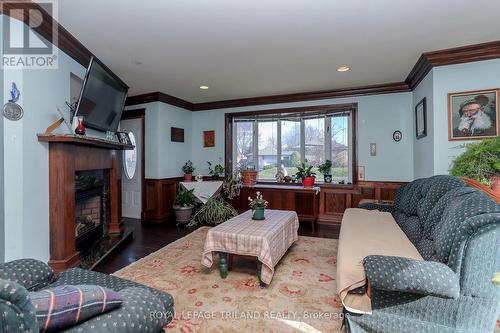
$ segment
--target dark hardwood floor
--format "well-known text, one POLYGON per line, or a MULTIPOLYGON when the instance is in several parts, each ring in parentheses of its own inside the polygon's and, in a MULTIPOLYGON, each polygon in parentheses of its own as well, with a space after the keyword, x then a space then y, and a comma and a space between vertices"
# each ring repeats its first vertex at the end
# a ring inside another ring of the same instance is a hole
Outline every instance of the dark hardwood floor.
MULTIPOLYGON (((138 260, 176 240, 185 236, 195 229, 177 228, 174 221, 170 221, 163 223, 142 222, 136 219, 130 219, 124 218, 124 224, 128 229, 133 231, 133 240, 122 244, 117 248, 93 270, 105 273, 112 273, 138 260)), ((338 238, 339 230, 338 226, 320 225, 317 224, 313 233, 309 223, 300 223, 299 235, 327 238, 338 238)))

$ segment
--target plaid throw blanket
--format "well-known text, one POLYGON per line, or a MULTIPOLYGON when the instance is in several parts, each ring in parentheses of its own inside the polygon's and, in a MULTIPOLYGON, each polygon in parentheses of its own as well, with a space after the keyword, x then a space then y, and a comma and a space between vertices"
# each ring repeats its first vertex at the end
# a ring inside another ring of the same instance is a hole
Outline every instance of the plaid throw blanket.
POLYGON ((122 302, 120 295, 113 290, 94 285, 65 285, 30 293, 30 298, 36 310, 36 317, 40 328, 40 332, 51 332, 58 331, 88 319, 94 316, 111 310, 120 306, 122 302))

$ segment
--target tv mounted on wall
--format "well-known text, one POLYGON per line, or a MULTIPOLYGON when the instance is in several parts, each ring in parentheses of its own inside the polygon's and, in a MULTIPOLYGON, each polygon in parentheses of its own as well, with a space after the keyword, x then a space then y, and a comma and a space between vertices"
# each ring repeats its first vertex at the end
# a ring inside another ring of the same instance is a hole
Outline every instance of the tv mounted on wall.
POLYGON ((120 121, 129 87, 116 75, 100 61, 96 58, 92 57, 84 79, 83 86, 80 95, 76 112, 76 116, 80 116, 84 118, 83 124, 87 127, 102 131, 116 131, 120 121))

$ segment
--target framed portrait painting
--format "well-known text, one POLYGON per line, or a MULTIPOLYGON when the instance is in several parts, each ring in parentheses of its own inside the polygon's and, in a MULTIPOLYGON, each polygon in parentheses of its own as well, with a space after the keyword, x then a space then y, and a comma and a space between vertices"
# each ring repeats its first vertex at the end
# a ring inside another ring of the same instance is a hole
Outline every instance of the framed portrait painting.
POLYGON ((487 90, 482 90, 448 94, 448 127, 449 141, 458 140, 480 140, 480 139, 497 137, 499 128, 499 108, 498 103, 499 93, 499 89, 491 89, 487 90))
POLYGON ((415 107, 415 114, 416 134, 416 138, 419 139, 423 138, 423 137, 427 136, 427 115, 426 102, 426 98, 424 97, 415 107))

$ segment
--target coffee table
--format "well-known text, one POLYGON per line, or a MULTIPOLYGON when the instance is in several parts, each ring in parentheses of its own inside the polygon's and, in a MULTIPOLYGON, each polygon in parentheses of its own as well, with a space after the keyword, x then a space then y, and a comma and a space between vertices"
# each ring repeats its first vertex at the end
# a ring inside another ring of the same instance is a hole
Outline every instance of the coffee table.
POLYGON ((274 268, 292 244, 298 240, 298 233, 299 223, 297 213, 294 211, 276 210, 266 209, 265 214, 265 219, 258 221, 251 219, 251 210, 247 211, 209 230, 206 239, 201 262, 205 267, 212 267, 214 259, 214 253, 218 253, 219 257, 219 268, 221 277, 226 279, 228 272, 228 256, 233 255, 248 256, 257 258, 258 262, 258 271, 259 281, 265 285, 269 285, 274 274, 274 268))

